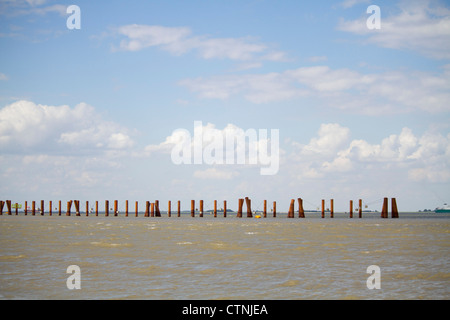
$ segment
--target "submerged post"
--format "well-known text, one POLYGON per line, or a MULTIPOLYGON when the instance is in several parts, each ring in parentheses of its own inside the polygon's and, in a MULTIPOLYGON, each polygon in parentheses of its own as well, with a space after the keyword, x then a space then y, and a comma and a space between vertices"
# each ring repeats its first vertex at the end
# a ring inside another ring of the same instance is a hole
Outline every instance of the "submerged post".
POLYGON ((303 206, 303 202, 302 198, 298 198, 299 208, 299 218, 305 218, 305 216, 303 206))
POLYGON ((353 200, 350 200, 350 205, 349 214, 349 218, 353 218, 353 200))
POLYGON ((224 209, 223 216, 225 219, 227 215, 227 202, 228 201, 224 200, 224 204, 223 209, 224 209))

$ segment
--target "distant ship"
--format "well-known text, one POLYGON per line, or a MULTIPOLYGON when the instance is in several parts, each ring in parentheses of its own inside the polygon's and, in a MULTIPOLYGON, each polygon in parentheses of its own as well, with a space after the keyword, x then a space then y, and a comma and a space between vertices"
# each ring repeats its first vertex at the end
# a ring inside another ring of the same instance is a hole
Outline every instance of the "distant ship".
POLYGON ((443 207, 439 207, 434 210, 435 213, 450 213, 450 206, 445 203, 443 207))

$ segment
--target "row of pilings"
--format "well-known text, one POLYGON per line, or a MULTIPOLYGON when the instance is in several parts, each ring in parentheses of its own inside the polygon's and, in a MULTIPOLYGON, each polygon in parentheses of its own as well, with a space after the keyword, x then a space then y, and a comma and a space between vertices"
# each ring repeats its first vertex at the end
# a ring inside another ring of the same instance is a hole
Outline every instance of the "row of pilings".
MULTIPOLYGON (((90 214, 99 215, 99 202, 95 200, 95 210, 89 210, 89 200, 85 204, 85 210, 80 209, 80 200, 69 200, 67 204, 65 215, 70 217, 72 213, 80 217, 83 210, 86 216, 90 214), (75 211, 72 211, 72 206, 75 211)), ((161 217, 161 213, 158 200, 152 202, 146 200, 144 217, 161 217)), ((245 201, 247 217, 252 219, 251 199, 247 197, 238 199, 238 210, 235 217, 242 218, 243 206, 245 201)), ((28 209, 28 202, 25 200, 24 214, 36 215, 36 213, 44 216, 45 208, 45 202, 41 199, 39 208, 37 210, 35 201, 31 201, 31 209, 28 209)), ((13 208, 15 211, 15 215, 18 215, 19 204, 13 203, 10 199, 5 201, 0 201, 0 215, 3 215, 3 210, 6 204, 6 215, 13 215, 13 208)), ((334 218, 334 199, 330 199, 330 208, 325 210, 325 199, 322 199, 321 206, 321 217, 324 218, 326 212, 330 214, 330 218, 334 218)), ((111 210, 114 216, 119 216, 118 200, 114 200, 114 209, 110 208, 109 200, 105 200, 105 208, 104 215, 109 216, 111 210)), ((398 218, 399 216, 396 202, 396 198, 391 198, 391 218, 398 218)), ((305 218, 305 211, 303 207, 303 198, 297 198, 298 206, 298 218, 305 218)), ((381 214, 381 218, 388 218, 388 198, 384 198, 381 214)), ((295 218, 295 199, 291 199, 287 216, 289 218, 295 218)), ((267 200, 264 199, 262 215, 257 217, 267 218, 267 200)), ((203 217, 204 211, 204 201, 200 199, 199 206, 199 217, 203 217)), ((190 211, 191 217, 195 217, 196 210, 195 207, 195 200, 191 200, 191 207, 190 211)), ((62 215, 62 202, 58 201, 58 208, 55 208, 55 214, 62 215)), ((358 214, 358 218, 362 218, 362 199, 359 199, 358 214)), ((353 218, 353 200, 350 200, 349 207, 349 218, 353 218)), ((223 217, 227 217, 227 200, 223 201, 223 217)), ((277 216, 276 201, 273 201, 273 207, 271 211, 274 218, 277 216)), ((212 213, 216 218, 218 214, 217 205, 217 200, 214 200, 214 208, 212 213)), ((176 214, 179 218, 181 214, 181 201, 178 201, 176 214)), ((128 217, 129 213, 129 203, 127 199, 125 202, 125 216, 128 217)), ((172 214, 171 201, 168 201, 168 206, 167 214, 170 218, 172 214)), ((48 213, 52 217, 53 202, 49 200, 48 213)), ((138 201, 136 200, 134 214, 138 218, 138 201)))

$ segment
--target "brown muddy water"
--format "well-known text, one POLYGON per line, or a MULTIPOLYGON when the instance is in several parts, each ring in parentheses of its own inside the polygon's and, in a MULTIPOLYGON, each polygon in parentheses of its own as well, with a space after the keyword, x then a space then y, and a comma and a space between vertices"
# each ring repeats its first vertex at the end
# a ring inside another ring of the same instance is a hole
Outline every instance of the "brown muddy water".
POLYGON ((138 217, 14 216, 0 215, 0 299, 249 299, 253 300, 282 299, 450 299, 450 216, 434 214, 400 214, 400 219, 381 219, 377 216, 353 219, 337 214, 334 219, 319 219, 316 215, 301 219, 287 219, 283 217, 258 219, 228 217, 214 218, 210 216, 193 218, 189 216, 152 218, 138 217), (80 289, 68 289, 66 281, 72 274, 66 271, 71 264, 80 268, 80 289), (368 289, 366 281, 372 275, 366 271, 371 264, 379 267, 380 289, 368 289))

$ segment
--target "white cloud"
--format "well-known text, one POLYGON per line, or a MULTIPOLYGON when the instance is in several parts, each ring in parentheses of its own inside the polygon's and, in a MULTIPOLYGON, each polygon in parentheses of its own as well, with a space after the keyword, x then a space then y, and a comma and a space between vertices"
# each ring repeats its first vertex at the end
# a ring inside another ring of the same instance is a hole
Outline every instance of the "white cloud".
POLYGON ((400 11, 397 15, 385 16, 385 12, 381 6, 381 29, 377 30, 369 30, 366 25, 367 16, 357 20, 348 21, 342 20, 339 24, 337 29, 359 35, 367 36, 367 43, 373 44, 388 48, 416 51, 425 56, 437 59, 450 59, 450 9, 446 7, 442 7, 438 2, 429 0, 427 1, 419 0, 421 1, 404 1, 400 2, 400 11))
POLYGON ((201 58, 208 59, 226 59, 247 61, 254 60, 285 61, 286 57, 285 53, 278 51, 271 51, 268 46, 249 37, 237 38, 214 38, 206 36, 200 36, 192 35, 191 29, 186 27, 170 27, 150 25, 127 25, 117 28, 117 33, 125 37, 120 43, 120 49, 128 51, 136 51, 151 47, 158 47, 175 55, 181 55, 195 50, 201 58))
POLYGON ((364 74, 348 69, 333 69, 327 66, 305 67, 278 72, 263 74, 231 75, 207 78, 185 79, 178 83, 196 94, 201 98, 216 99, 227 99, 232 96, 242 94, 245 99, 254 103, 266 103, 296 99, 307 96, 322 99, 329 106, 357 113, 370 114, 382 114, 410 112, 416 110, 433 113, 446 112, 450 111, 450 65, 445 65, 440 74, 414 71, 406 72, 395 71, 373 74, 364 74))
POLYGON ((0 73, 0 81, 7 81, 9 79, 8 76, 2 73, 0 73))
POLYGON ((76 152, 84 152, 91 150, 124 149, 132 146, 133 142, 127 133, 127 130, 115 123, 102 119, 100 115, 96 113, 94 108, 84 103, 77 104, 73 109, 66 105, 60 106, 51 106, 36 104, 30 101, 21 100, 6 106, 0 110, 0 146, 4 152, 18 152, 33 153, 37 151, 60 152, 69 152, 72 148, 76 148, 76 152))

